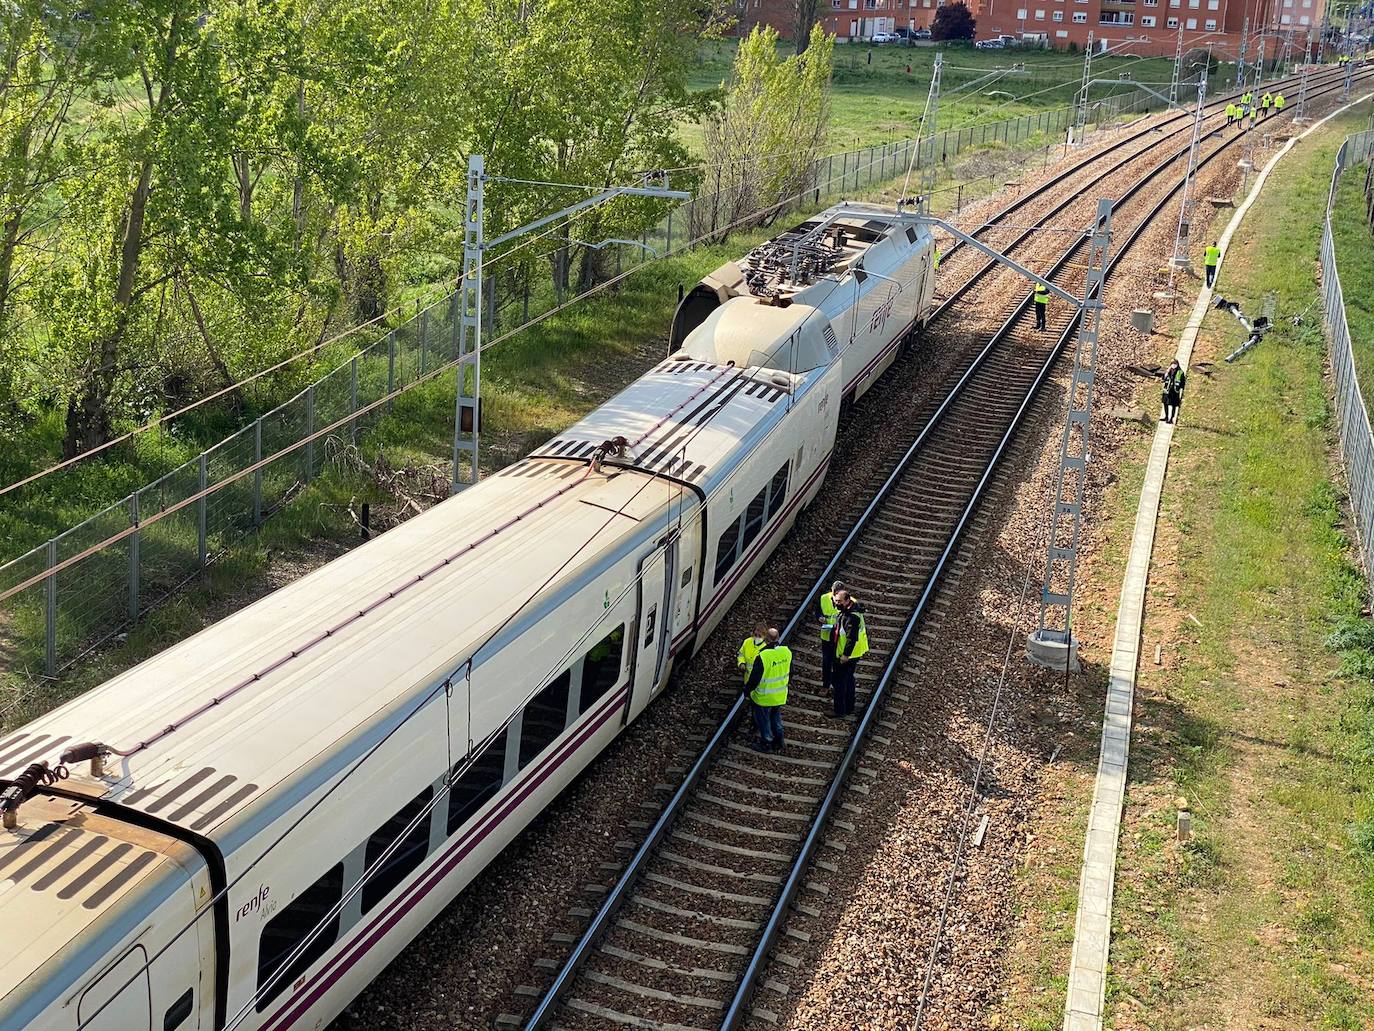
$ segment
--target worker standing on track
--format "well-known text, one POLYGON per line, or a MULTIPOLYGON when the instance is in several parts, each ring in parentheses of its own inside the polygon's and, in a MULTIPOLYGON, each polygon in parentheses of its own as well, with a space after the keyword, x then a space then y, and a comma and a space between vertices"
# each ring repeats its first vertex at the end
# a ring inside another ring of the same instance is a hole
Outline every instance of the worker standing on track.
POLYGON ((1285 104, 1285 99, 1283 94, 1280 92, 1274 95, 1274 106, 1276 113, 1281 113, 1285 104))
POLYGON ((1172 423, 1176 421, 1186 383, 1186 376, 1176 358, 1170 365, 1163 375, 1163 391, 1162 395, 1164 418, 1165 422, 1172 423))
POLYGON ((835 671, 835 655, 834 632, 839 610, 834 596, 844 589, 844 584, 838 580, 832 584, 831 590, 820 597, 815 610, 819 620, 820 630, 820 644, 822 660, 822 691, 828 691, 833 688, 835 671))
POLYGON ((1205 283, 1210 289, 1213 285, 1221 253, 1218 244, 1215 242, 1206 248, 1204 253, 1205 275, 1205 283))
POLYGON ((754 723, 760 739, 750 745, 755 751, 781 753, 784 742, 784 729, 782 719, 782 709, 786 702, 788 683, 790 678, 791 650, 780 643, 780 632, 775 628, 767 628, 764 646, 755 659, 746 684, 750 699, 754 723))
POLYGON ((1268 117, 1273 100, 1272 94, 1266 91, 1261 98, 1261 107, 1264 118, 1268 117))
POLYGON ((750 677, 756 659, 765 646, 766 642, 767 624, 761 620, 755 626, 753 635, 744 639, 737 653, 737 664, 740 669, 745 680, 750 677))
POLYGON ((868 641, 863 606, 857 603, 848 591, 840 591, 837 595, 840 611, 836 627, 836 662, 835 685, 833 696, 835 717, 843 718, 853 714, 855 707, 857 662, 868 652, 868 641))
POLYGON ((1039 331, 1045 331, 1047 323, 1047 309, 1049 298, 1049 291, 1047 285, 1042 281, 1037 280, 1034 289, 1033 301, 1035 310, 1035 328, 1039 331))
POLYGON ((1253 105, 1251 105, 1248 112, 1250 128, 1253 128, 1258 119, 1258 109, 1253 105))

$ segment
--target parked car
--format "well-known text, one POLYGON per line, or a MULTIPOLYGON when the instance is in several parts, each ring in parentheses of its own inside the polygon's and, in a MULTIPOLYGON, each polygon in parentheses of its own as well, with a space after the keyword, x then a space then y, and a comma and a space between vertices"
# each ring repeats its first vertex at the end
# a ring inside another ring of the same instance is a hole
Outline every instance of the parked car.
POLYGON ((1001 39, 987 39, 975 41, 975 49, 1002 49, 1006 46, 1001 39))
POLYGON ((930 40, 932 37, 931 31, 925 28, 913 30, 911 38, 915 40, 930 40))
POLYGON ((897 42, 900 37, 895 32, 879 32, 872 35, 871 42, 874 44, 885 44, 897 42))

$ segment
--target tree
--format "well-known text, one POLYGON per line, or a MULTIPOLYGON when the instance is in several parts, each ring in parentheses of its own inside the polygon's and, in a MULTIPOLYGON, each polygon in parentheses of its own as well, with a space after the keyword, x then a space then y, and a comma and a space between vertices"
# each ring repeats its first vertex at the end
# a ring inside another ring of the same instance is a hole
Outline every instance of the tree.
POLYGON ((702 190, 716 193, 711 212, 701 204, 694 205, 694 235, 715 232, 722 241, 732 228, 771 222, 786 201, 811 187, 813 168, 829 128, 829 84, 832 70, 833 40, 816 24, 805 53, 779 60, 777 48, 778 34, 772 27, 756 28, 739 45, 723 104, 703 125, 710 176, 702 190))
POLYGON ((964 0, 955 0, 955 2, 941 6, 937 11, 931 25, 931 37, 933 41, 972 40, 975 34, 976 22, 964 0))
POLYGON ((793 41, 796 54, 801 55, 806 51, 809 45, 813 28, 818 24, 820 8, 820 0, 793 0, 794 8, 793 33, 793 41))

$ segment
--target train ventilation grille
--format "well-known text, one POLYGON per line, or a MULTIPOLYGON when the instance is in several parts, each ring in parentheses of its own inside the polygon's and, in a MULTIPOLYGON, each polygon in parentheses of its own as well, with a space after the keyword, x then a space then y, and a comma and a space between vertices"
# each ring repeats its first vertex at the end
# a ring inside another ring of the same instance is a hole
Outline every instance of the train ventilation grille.
POLYGON ((126 842, 112 842, 108 837, 50 823, 40 828, 17 844, 0 850, 0 880, 36 891, 54 890, 58 898, 64 900, 80 898, 83 908, 96 910, 146 868, 156 862, 159 854, 126 842))
POLYGON ((121 803, 194 830, 200 830, 211 825, 258 791, 256 784, 240 784, 237 778, 206 767, 180 780, 163 782, 147 788, 136 788, 119 799, 121 803))
POLYGON ((832 326, 828 322, 823 329, 823 333, 832 354, 838 352, 840 347, 838 339, 832 326))

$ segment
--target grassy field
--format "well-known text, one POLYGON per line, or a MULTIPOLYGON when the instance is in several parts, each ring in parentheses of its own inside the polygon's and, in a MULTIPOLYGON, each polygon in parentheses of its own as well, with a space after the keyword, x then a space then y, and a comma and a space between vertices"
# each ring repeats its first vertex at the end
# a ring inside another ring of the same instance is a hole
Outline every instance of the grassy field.
MULTIPOLYGON (((1110 1027, 1176 1030, 1199 1027, 1356 1028, 1374 1026, 1374 959, 1367 947, 1374 913, 1374 627, 1368 620, 1363 580, 1351 561, 1333 445, 1319 316, 1311 313, 1318 228, 1335 146, 1363 117, 1346 117, 1284 161, 1232 245, 1218 288, 1251 311, 1274 290, 1280 315, 1309 312, 1300 328, 1283 320, 1252 355, 1207 377, 1194 372, 1171 459, 1150 586, 1144 651, 1162 645, 1162 664, 1142 666, 1127 800, 1119 854, 1108 999, 1110 1027), (1193 812, 1194 834, 1186 843, 1174 839, 1175 814, 1184 804, 1193 812)), ((1238 329, 1225 313, 1210 314, 1193 363, 1215 361, 1235 345, 1238 329)), ((1124 522, 1137 499, 1125 491, 1115 498, 1124 522)))
MULTIPOLYGON (((943 129, 990 122, 1073 103, 1080 84, 1083 62, 1077 55, 1041 50, 977 50, 967 44, 946 48, 938 126, 943 129), (964 93, 961 88, 990 72, 1020 63, 1025 68, 964 93)), ((930 45, 912 47, 836 44, 832 92, 832 122, 829 143, 833 151, 911 136, 925 107, 937 47, 930 45)), ((1094 60, 1094 77, 1114 78, 1126 73, 1139 82, 1169 84, 1172 59, 1109 56, 1094 60)), ((703 48, 693 87, 699 89, 715 88, 728 78, 735 44, 728 40, 703 48)), ((701 150, 700 129, 695 126, 683 126, 683 137, 694 150, 701 150)), ((1133 85, 1095 87, 1092 99, 1130 91, 1133 85)), ((1231 65, 1221 65, 1219 74, 1229 73, 1231 65)))
POLYGON ((1374 397, 1374 234, 1367 216, 1363 188, 1368 166, 1362 165, 1347 169, 1338 185, 1332 227, 1356 366, 1367 408, 1374 397))

